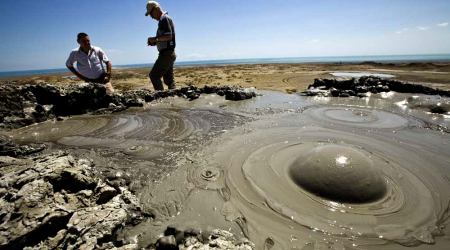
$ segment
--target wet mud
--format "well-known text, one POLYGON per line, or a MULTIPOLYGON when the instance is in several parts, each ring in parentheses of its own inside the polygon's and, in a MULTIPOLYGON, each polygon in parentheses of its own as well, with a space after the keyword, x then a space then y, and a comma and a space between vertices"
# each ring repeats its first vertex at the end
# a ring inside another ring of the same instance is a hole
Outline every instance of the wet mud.
POLYGON ((263 96, 239 102, 232 102, 213 94, 203 95, 192 101, 176 97, 167 99, 159 103, 108 115, 74 117, 63 121, 47 122, 11 131, 8 135, 17 143, 48 142, 49 148, 64 148, 92 158, 97 168, 110 180, 127 179, 145 212, 154 215, 150 219, 125 232, 124 239, 138 238, 140 247, 147 247, 155 243, 169 226, 191 227, 206 231, 217 228, 229 231, 238 237, 246 237, 256 244, 256 249, 407 249, 447 249, 450 242, 448 224, 450 220, 450 136, 447 132, 450 125, 449 113, 431 113, 426 105, 449 104, 449 98, 429 95, 388 92, 371 95, 365 98, 354 97, 344 98, 317 96, 309 97, 262 91, 263 96))

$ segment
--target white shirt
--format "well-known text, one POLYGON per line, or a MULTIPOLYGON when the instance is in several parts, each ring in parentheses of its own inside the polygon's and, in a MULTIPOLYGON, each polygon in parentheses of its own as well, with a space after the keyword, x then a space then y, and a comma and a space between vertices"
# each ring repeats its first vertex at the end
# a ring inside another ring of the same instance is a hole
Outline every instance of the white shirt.
POLYGON ((97 47, 91 46, 91 50, 87 54, 83 51, 82 51, 81 47, 75 49, 71 52, 66 64, 69 67, 73 67, 74 63, 77 62, 77 67, 80 74, 90 79, 96 79, 100 77, 105 72, 103 64, 109 61, 106 55, 101 48, 97 47))

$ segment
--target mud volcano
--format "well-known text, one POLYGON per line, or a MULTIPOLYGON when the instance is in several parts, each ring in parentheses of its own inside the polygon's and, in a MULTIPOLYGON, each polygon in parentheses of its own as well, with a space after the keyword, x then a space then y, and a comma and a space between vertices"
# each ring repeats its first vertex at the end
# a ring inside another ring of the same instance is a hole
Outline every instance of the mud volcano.
MULTIPOLYGON (((304 96, 262 91, 262 96, 240 102, 230 101, 213 93, 204 93, 192 102, 180 97, 169 98, 156 104, 100 116, 78 116, 59 121, 50 121, 9 132, 9 137, 17 143, 47 142, 47 151, 63 148, 92 160, 96 169, 108 183, 126 185, 138 198, 142 209, 153 216, 125 231, 119 240, 124 243, 138 240, 139 248, 150 249, 161 236, 176 238, 195 232, 206 232, 215 227, 249 239, 256 244, 256 249, 383 249, 406 249, 413 246, 415 250, 443 250, 449 247, 450 197, 450 135, 439 128, 450 126, 449 114, 435 114, 413 106, 397 105, 414 97, 410 94, 392 92, 374 93, 364 98, 354 97, 304 96)), ((427 100, 427 104, 450 103, 450 98, 426 95, 415 92, 416 100, 427 100)))
POLYGON ((293 181, 299 186, 314 194, 336 202, 355 203, 363 203, 376 201, 386 195, 387 189, 386 184, 379 171, 374 167, 371 159, 362 153, 350 147, 333 145, 318 146, 304 153, 293 162, 289 168, 289 174, 293 181))

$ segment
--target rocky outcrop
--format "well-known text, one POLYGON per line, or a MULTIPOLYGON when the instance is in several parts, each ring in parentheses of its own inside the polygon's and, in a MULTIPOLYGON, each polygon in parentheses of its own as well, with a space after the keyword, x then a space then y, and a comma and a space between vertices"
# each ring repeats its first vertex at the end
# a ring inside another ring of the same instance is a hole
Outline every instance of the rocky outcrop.
POLYGON ((360 78, 340 79, 315 79, 313 84, 309 85, 307 90, 301 93, 308 96, 314 96, 318 95, 322 96, 345 97, 353 96, 364 97, 368 96, 368 92, 376 94, 376 93, 394 91, 401 93, 418 93, 432 95, 438 95, 450 97, 450 92, 417 84, 404 82, 392 79, 369 76, 364 76, 360 78))
POLYGON ((8 137, 4 135, 0 135, 0 156, 9 156, 13 157, 24 156, 39 152, 45 149, 47 147, 43 144, 41 144, 35 143, 27 145, 21 146, 16 145, 15 143, 8 139, 8 137))
POLYGON ((163 236, 158 239, 154 247, 158 250, 167 249, 194 250, 203 250, 218 249, 252 250, 256 248, 253 243, 244 238, 239 240, 235 238, 233 234, 227 231, 218 229, 204 230, 204 231, 198 228, 186 227, 188 228, 182 228, 179 226, 169 226, 166 230, 163 236))
POLYGON ((186 98, 190 100, 198 99, 201 94, 216 93, 221 96, 225 96, 227 100, 237 101, 252 98, 256 96, 253 90, 246 89, 241 87, 219 86, 207 86, 200 88, 193 86, 178 89, 162 91, 152 91, 145 89, 129 91, 121 93, 108 94, 104 85, 95 83, 85 83, 77 85, 70 85, 66 87, 59 87, 46 84, 15 86, 0 84, 0 127, 7 128, 16 128, 64 116, 77 115, 88 113, 96 114, 117 112, 125 109, 129 107, 140 107, 149 102, 162 98, 177 96, 186 98))
POLYGON ((129 225, 134 225, 142 221, 145 216, 150 216, 142 213, 137 198, 126 189, 121 187, 114 188, 96 177, 92 168, 82 160, 77 160, 64 152, 60 151, 33 158, 19 159, 8 156, 0 156, 0 249, 137 249, 137 244, 122 245, 116 238, 117 231, 129 225))

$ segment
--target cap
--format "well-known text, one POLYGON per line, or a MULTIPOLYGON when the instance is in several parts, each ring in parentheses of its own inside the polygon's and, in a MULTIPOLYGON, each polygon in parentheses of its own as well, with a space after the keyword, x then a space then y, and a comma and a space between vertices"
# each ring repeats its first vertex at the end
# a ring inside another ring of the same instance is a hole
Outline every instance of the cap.
POLYGON ((147 11, 145 15, 146 16, 150 15, 150 14, 153 9, 153 8, 161 6, 155 1, 149 1, 147 4, 147 11))

